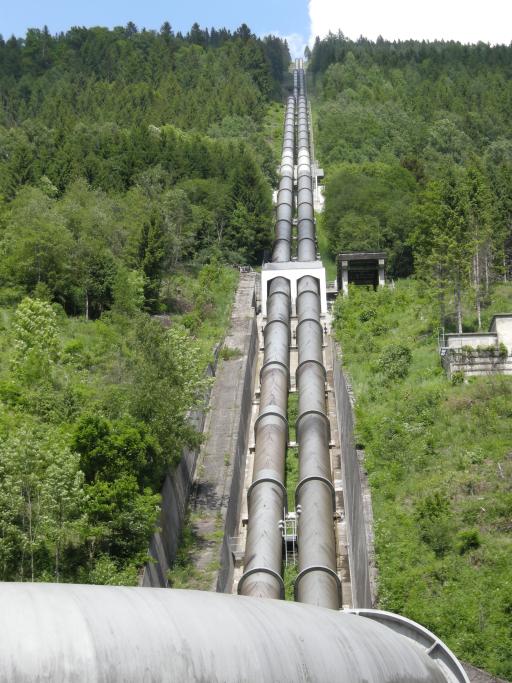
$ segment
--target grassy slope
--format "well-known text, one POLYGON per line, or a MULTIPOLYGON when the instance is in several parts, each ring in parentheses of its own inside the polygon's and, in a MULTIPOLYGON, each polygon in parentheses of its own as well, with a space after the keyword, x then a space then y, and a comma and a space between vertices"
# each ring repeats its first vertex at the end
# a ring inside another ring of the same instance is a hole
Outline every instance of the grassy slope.
MULTIPOLYGON (((512 377, 475 378, 463 385, 452 386, 441 371, 430 303, 422 297, 421 288, 412 281, 401 281, 394 291, 389 289, 378 292, 353 291, 349 299, 337 304, 338 334, 342 342, 345 367, 352 379, 357 399, 357 438, 366 448, 366 463, 372 488, 379 573, 379 607, 404 614, 433 630, 462 658, 505 678, 512 678, 512 377), (378 363, 384 348, 399 344, 410 348, 413 357, 406 378, 389 378, 390 367, 378 363)), ((512 309, 512 286, 502 285, 496 289, 486 316, 512 309)))

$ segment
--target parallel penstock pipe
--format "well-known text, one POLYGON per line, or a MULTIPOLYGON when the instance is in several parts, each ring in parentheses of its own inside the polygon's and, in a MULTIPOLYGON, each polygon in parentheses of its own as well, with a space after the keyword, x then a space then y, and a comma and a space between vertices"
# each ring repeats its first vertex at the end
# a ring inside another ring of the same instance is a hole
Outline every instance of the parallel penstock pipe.
POLYGON ((315 234, 313 193, 312 188, 312 180, 307 109, 307 102, 302 93, 299 97, 298 110, 298 146, 297 175, 298 179, 297 206, 298 221, 297 226, 297 257, 299 261, 313 261, 317 258, 315 234))
POLYGON ((341 608, 341 584, 336 571, 336 551, 334 531, 335 494, 332 480, 329 449, 330 434, 329 421, 326 411, 325 390, 326 373, 323 363, 323 332, 320 320, 320 297, 318 280, 311 276, 303 276, 298 283, 297 307, 298 321, 297 329, 298 361, 296 379, 299 395, 299 406, 296 432, 299 448, 299 483, 296 490, 296 509, 298 516, 298 543, 299 573, 295 583, 295 598, 300 602, 335 609, 341 608))
POLYGON ((286 502, 286 492, 284 484, 286 454, 288 438, 287 403, 289 384, 290 304, 290 282, 282 277, 277 277, 271 281, 267 305, 267 322, 264 332, 265 345, 264 360, 260 375, 260 407, 255 426, 255 448, 253 480, 248 492, 248 527, 243 574, 238 585, 238 593, 248 596, 278 598, 284 598, 284 585, 282 577, 282 533, 280 527, 286 502))
POLYGON ((294 206, 293 186, 294 182, 295 136, 295 97, 288 97, 285 119, 283 143, 280 172, 280 181, 277 196, 275 236, 272 255, 272 261, 282 263, 291 261, 292 226, 294 206))

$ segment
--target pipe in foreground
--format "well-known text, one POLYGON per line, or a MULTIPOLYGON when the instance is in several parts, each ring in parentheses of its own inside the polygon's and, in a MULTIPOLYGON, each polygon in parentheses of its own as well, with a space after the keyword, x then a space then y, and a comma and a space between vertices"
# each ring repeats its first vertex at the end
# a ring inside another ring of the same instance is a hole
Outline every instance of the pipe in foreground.
POLYGON ((253 600, 237 596, 187 590, 60 584, 0 583, 0 680, 12 683, 32 683, 39 681, 94 683, 141 683, 177 683, 258 681, 262 683, 328 683, 338 681, 364 683, 467 683, 468 679, 451 652, 430 633, 411 622, 378 612, 360 614, 339 613, 314 607, 272 600, 253 600))
POLYGON ((298 541, 299 573, 295 583, 296 599, 300 602, 336 609, 342 605, 341 585, 337 572, 333 515, 335 511, 334 487, 332 481, 329 447, 330 435, 329 420, 326 413, 325 390, 326 373, 323 363, 323 332, 320 320, 320 298, 318 280, 311 276, 304 276, 298 282, 297 306, 298 322, 297 329, 298 363, 296 378, 299 396, 299 406, 297 424, 297 438, 299 446, 299 483, 296 490, 296 510, 300 512, 298 524, 298 541))
POLYGON ((288 438, 287 405, 289 383, 290 303, 290 282, 282 277, 276 277, 271 281, 267 305, 267 322, 264 332, 265 346, 263 364, 260 374, 260 407, 255 426, 255 446, 253 480, 248 492, 248 525, 243 574, 238 585, 238 592, 243 595, 257 597, 284 598, 284 586, 282 576, 282 534, 279 525, 286 503, 286 492, 284 484, 286 454, 288 438))

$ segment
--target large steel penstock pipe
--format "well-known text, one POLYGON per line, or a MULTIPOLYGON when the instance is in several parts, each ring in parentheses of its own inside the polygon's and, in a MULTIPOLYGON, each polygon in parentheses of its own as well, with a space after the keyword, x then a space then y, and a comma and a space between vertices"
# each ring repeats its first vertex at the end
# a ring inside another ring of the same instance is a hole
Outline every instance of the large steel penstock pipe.
POLYGON ((255 426, 255 447, 253 481, 248 492, 248 526, 244 567, 244 573, 237 588, 240 594, 255 597, 284 598, 284 586, 282 578, 282 534, 279 525, 286 503, 286 491, 284 486, 285 460, 288 438, 287 401, 289 385, 290 303, 290 282, 282 277, 277 277, 271 281, 267 305, 267 322, 264 332, 265 345, 264 360, 260 375, 260 410, 255 426))
POLYGON ((295 585, 296 599, 300 602, 336 609, 341 606, 341 584, 336 572, 336 551, 333 516, 335 509, 334 488, 332 482, 329 448, 329 420, 326 413, 325 386, 326 373, 323 363, 323 332, 320 320, 320 296, 318 280, 311 276, 305 276, 299 280, 297 302, 298 323, 297 327, 298 363, 296 378, 299 395, 299 407, 297 425, 297 438, 299 446, 299 482, 296 492, 296 509, 299 514, 298 530, 299 572, 295 585))

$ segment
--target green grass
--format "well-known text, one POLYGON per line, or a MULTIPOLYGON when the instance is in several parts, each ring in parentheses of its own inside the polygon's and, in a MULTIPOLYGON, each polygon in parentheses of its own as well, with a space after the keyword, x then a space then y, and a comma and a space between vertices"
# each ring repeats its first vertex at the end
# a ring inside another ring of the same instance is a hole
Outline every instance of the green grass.
MULTIPOLYGON (((291 447, 287 449, 285 465, 285 485, 287 493, 287 505, 289 511, 295 511, 295 493, 299 478, 299 468, 298 447, 291 447)), ((298 414, 298 392, 289 393, 288 400, 287 415, 289 426, 289 441, 296 441, 296 422, 298 414)), ((283 578, 285 586, 285 600, 294 601, 294 585, 295 579, 298 573, 298 569, 296 565, 283 566, 283 578)))
POLYGON ((295 580, 298 574, 298 569, 297 565, 289 565, 285 567, 284 566, 283 577, 285 588, 285 600, 290 601, 294 601, 294 586, 295 580))
MULTIPOLYGON (((299 475, 298 447, 292 447, 287 449, 285 467, 285 484, 287 492, 288 504, 288 510, 295 510, 295 490, 298 483, 299 475)), ((296 422, 298 414, 298 392, 289 393, 288 400, 287 414, 289 429, 289 441, 296 441, 296 422)))
MULTIPOLYGON (((406 615, 435 632, 461 658, 504 678, 512 678, 512 482, 512 377, 479 377, 453 387, 442 371, 437 350, 437 329, 435 313, 421 286, 412 281, 398 281, 395 290, 366 291, 359 288, 336 304, 336 331, 342 343, 344 365, 352 379, 356 395, 357 441, 364 446, 374 506, 376 551, 379 574, 379 607, 406 615), (412 359, 398 368, 404 377, 396 376, 382 361, 393 356, 389 348, 409 348, 412 359)), ((494 312, 512 309, 512 285, 498 285, 491 297, 485 320, 494 312)))
POLYGON ((326 270, 326 276, 328 281, 334 281, 337 277, 337 269, 335 259, 329 250, 328 237, 324 229, 324 225, 323 214, 317 214, 316 216, 317 220, 316 225, 318 246, 323 264, 326 270))
POLYGON ((213 545, 213 553, 215 557, 219 557, 220 549, 224 534, 221 514, 216 516, 215 530, 201 538, 194 529, 194 523, 201 519, 201 515, 189 512, 182 529, 180 544, 176 559, 169 570, 167 576, 170 587, 210 591, 221 563, 217 558, 213 560, 204 568, 198 568, 195 564, 195 559, 198 547, 206 541, 213 545))

